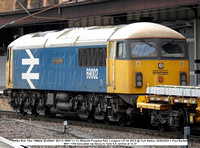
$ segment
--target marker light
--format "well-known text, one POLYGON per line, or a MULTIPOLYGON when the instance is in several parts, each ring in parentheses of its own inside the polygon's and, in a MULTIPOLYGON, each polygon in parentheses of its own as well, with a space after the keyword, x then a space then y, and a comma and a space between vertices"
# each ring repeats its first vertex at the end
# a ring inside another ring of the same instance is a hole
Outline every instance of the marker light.
POLYGON ((136 73, 136 77, 135 75, 136 81, 136 87, 140 88, 141 86, 142 88, 143 82, 143 76, 141 72, 136 73))
POLYGON ((187 84, 187 74, 185 72, 181 72, 180 75, 180 85, 182 86, 186 86, 187 84))

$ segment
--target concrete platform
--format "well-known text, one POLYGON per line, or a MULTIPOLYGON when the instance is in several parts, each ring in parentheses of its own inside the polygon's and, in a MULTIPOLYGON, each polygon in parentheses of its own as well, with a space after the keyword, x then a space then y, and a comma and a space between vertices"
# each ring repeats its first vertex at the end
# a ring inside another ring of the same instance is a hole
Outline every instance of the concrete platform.
POLYGON ((24 148, 24 147, 16 145, 11 141, 2 137, 0 137, 0 148, 24 148))

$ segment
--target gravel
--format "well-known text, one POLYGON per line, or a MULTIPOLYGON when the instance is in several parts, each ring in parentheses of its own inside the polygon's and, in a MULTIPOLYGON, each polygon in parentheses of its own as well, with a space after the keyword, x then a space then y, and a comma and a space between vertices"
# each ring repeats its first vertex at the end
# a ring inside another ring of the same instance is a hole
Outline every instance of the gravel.
MULTIPOLYGON (((67 133, 63 133, 64 129, 64 127, 62 123, 56 123, 40 121, 30 121, 18 120, 12 119, 14 120, 8 119, 0 119, 0 136, 10 140, 17 139, 80 139, 81 134, 88 136, 93 137, 93 139, 165 139, 161 137, 153 137, 148 135, 134 134, 130 132, 125 132, 117 131, 106 129, 93 128, 70 125, 69 126, 68 130, 69 134, 67 133), (76 132, 80 132, 78 134, 78 136, 76 132)), ((200 147, 200 143, 196 143, 190 142, 188 147, 200 147)))

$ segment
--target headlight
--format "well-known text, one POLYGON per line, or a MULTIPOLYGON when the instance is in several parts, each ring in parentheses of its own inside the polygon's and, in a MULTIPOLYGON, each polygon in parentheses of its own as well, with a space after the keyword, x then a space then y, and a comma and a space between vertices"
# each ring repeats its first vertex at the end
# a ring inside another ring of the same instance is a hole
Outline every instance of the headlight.
POLYGON ((136 80, 136 87, 140 88, 141 86, 142 88, 143 82, 143 76, 141 72, 138 72, 138 74, 137 72, 135 76, 136 80))
POLYGON ((186 86, 187 84, 187 74, 185 72, 181 72, 180 75, 180 85, 182 86, 186 86))
POLYGON ((163 69, 164 68, 164 64, 162 63, 158 63, 158 67, 159 69, 163 69))

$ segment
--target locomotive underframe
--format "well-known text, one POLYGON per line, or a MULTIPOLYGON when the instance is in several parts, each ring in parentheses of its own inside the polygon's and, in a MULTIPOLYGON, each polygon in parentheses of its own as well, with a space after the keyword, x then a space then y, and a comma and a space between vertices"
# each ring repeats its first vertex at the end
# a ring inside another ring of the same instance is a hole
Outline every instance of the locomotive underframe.
POLYGON ((183 132, 183 127, 186 126, 190 126, 199 124, 200 122, 199 117, 200 119, 199 108, 199 99, 197 98, 192 98, 172 96, 171 96, 170 96, 148 95, 150 96, 140 96, 140 98, 138 102, 137 103, 137 108, 141 109, 140 110, 141 115, 145 112, 147 112, 151 118, 151 125, 156 126, 158 126, 161 131, 166 130, 168 126, 176 129, 181 132, 183 132))
POLYGON ((134 114, 139 113, 136 107, 136 103, 137 97, 132 96, 134 95, 127 96, 112 94, 95 93, 73 92, 44 91, 22 90, 9 90, 8 93, 10 99, 10 103, 13 108, 23 114, 30 113, 36 115, 54 116, 58 114, 66 116, 77 116, 85 120, 91 121, 96 120, 101 120, 106 122, 104 123, 113 122, 118 122, 122 126, 126 124, 131 124, 135 118, 134 114), (131 97, 134 97, 130 103, 131 97))
POLYGON ((188 118, 188 113, 186 108, 181 108, 178 110, 166 110, 162 111, 154 110, 150 110, 149 113, 151 117, 151 125, 156 126, 158 126, 161 131, 163 131, 167 129, 169 127, 174 128, 180 131, 184 129, 182 128, 189 125, 188 118))
POLYGON ((182 130, 183 126, 194 124, 197 123, 193 120, 191 120, 191 115, 195 116, 197 114, 195 111, 195 106, 189 106, 181 104, 172 105, 168 103, 160 101, 161 102, 152 101, 144 103, 145 102, 137 102, 137 95, 124 95, 96 93, 65 92, 53 91, 49 91, 17 90, 9 90, 8 94, 10 98, 10 103, 13 108, 23 114, 30 113, 37 116, 37 115, 54 116, 58 114, 65 116, 77 116, 82 119, 87 120, 91 122, 94 120, 102 120, 107 124, 110 122, 118 122, 120 126, 129 125, 144 120, 145 124, 150 124, 153 126, 157 126, 162 131, 170 127, 182 130))

